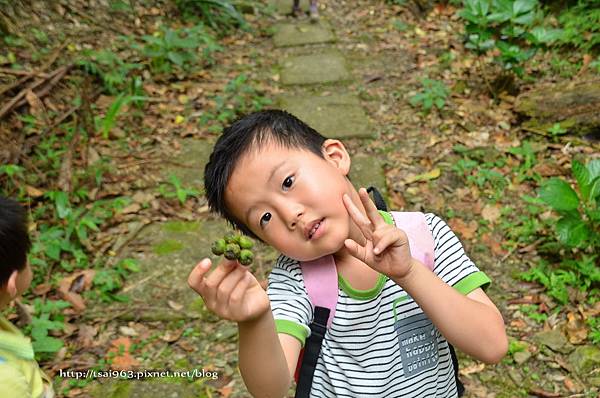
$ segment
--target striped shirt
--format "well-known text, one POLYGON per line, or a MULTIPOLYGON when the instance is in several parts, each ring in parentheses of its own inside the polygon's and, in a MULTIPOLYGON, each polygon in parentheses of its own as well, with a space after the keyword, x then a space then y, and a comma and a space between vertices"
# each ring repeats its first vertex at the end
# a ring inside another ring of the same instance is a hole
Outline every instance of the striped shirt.
MULTIPOLYGON (((368 290, 353 289, 344 278, 338 275, 339 289, 335 317, 323 341, 315 372, 310 396, 319 398, 332 397, 456 397, 457 393, 452 362, 447 341, 414 301, 401 287, 384 275, 380 275, 375 287, 368 290)), ((269 277, 268 293, 278 333, 284 333, 296 337, 303 345, 310 332, 309 325, 313 318, 313 309, 306 290, 298 261, 281 255, 269 277)), ((434 238, 434 273, 463 294, 467 294, 474 289, 487 286, 491 281, 467 256, 459 240, 445 222, 434 214, 428 213, 425 217, 434 238)))

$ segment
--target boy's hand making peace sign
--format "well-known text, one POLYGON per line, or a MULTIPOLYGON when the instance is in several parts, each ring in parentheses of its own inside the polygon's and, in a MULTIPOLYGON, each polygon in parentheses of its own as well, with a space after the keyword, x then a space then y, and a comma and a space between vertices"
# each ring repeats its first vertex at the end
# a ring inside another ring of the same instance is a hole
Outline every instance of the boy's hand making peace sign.
POLYGON ((387 224, 380 214, 364 188, 360 188, 358 193, 367 214, 366 218, 346 193, 343 197, 343 201, 353 221, 358 227, 366 240, 364 247, 350 238, 344 241, 345 245, 351 255, 365 263, 375 270, 395 280, 402 278, 409 274, 416 260, 412 257, 406 233, 392 224, 387 224))

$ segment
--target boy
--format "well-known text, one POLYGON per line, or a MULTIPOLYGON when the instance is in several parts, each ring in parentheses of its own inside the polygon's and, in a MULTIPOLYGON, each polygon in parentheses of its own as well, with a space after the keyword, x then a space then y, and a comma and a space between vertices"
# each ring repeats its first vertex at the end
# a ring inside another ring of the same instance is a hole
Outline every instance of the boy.
MULTIPOLYGON (((23 293, 30 285, 32 278, 32 272, 27 260, 27 253, 31 245, 27 228, 27 217, 24 209, 15 201, 0 197, 0 310, 6 308, 9 303, 23 293)), ((43 374, 34 358, 34 352, 30 341, 11 323, 7 319, 0 315, 0 397, 20 397, 50 398, 54 396, 50 380, 43 374)))
POLYGON ((333 254, 340 284, 336 313, 323 341, 312 383, 311 397, 457 397, 457 389, 447 343, 486 363, 498 363, 505 353, 508 345, 502 316, 480 287, 490 282, 465 254, 458 239, 441 219, 432 214, 425 215, 436 245, 433 273, 412 256, 405 232, 385 222, 363 188, 357 192, 347 177, 352 162, 341 141, 325 138, 304 123, 284 111, 271 110, 254 113, 241 119, 225 130, 216 143, 205 171, 205 189, 210 206, 243 232, 272 246, 282 253, 270 275, 268 289, 265 293, 253 275, 236 261, 224 260, 208 275, 211 261, 205 257, 191 273, 187 283, 203 297, 207 307, 222 318, 237 322, 239 331, 239 368, 249 392, 255 397, 284 397, 290 387, 301 349, 309 333, 308 326, 313 318, 313 308, 307 294, 299 264, 333 254), (403 363, 396 327, 404 328, 417 318, 431 332, 423 339, 437 350, 428 362, 411 368, 403 363))

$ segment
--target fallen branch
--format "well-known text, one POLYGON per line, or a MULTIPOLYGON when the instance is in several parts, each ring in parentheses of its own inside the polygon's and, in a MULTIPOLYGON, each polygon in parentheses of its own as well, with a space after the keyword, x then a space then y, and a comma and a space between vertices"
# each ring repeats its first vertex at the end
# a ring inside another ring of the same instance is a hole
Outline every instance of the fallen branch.
POLYGON ((33 90, 43 85, 45 86, 38 92, 34 92, 37 97, 40 98, 48 94, 53 87, 65 76, 71 65, 67 65, 59 68, 49 74, 47 78, 36 80, 25 88, 3 107, 0 111, 0 119, 13 110, 27 103, 27 99, 25 98, 28 92, 33 90))

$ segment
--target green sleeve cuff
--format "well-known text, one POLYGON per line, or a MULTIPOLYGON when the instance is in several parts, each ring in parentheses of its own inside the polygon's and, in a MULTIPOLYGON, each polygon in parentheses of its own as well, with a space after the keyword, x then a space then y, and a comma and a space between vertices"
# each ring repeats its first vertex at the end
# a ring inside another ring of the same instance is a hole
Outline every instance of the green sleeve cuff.
POLYGON ((293 321, 281 319, 275 319, 275 324, 277 333, 282 333, 290 335, 296 338, 300 341, 302 347, 304 347, 305 341, 310 333, 310 329, 304 326, 293 321))
POLYGON ((464 295, 466 295, 477 288, 481 288, 485 291, 491 283, 490 279, 483 271, 479 271, 469 275, 462 279, 452 287, 464 295))

